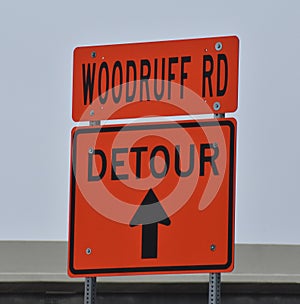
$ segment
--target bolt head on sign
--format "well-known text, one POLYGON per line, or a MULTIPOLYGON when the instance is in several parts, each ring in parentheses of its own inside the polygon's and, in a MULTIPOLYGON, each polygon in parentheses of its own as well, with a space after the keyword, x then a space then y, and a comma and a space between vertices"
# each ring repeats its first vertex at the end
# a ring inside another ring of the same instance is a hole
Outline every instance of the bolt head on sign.
MULTIPOLYGON (((236 120, 231 119, 213 119, 200 121, 168 122, 102 126, 74 128, 72 132, 70 216, 69 239, 69 258, 68 267, 69 275, 75 277, 139 274, 189 273, 225 271, 233 270, 235 181, 236 120)), ((227 43, 222 42, 223 49, 227 43)), ((97 59, 99 53, 95 50, 97 59)))
POLYGON ((238 102, 238 76, 239 40, 235 35, 227 37, 220 37, 169 41, 123 44, 96 46, 79 47, 75 49, 73 61, 73 85, 72 116, 74 121, 85 121, 144 117, 145 116, 163 116, 234 112, 237 108, 238 102), (188 91, 193 91, 198 98, 194 99, 189 96, 188 91))

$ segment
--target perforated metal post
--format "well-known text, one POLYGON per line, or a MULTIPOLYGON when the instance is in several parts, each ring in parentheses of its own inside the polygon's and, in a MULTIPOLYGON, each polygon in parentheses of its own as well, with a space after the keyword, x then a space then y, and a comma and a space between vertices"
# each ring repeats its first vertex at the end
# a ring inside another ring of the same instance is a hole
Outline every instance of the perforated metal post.
POLYGON ((209 293, 208 304, 220 304, 221 302, 221 273, 210 273, 209 276, 209 293))
MULTIPOLYGON (((85 277, 85 281, 84 300, 84 304, 96 304, 96 277, 87 277, 86 279, 85 277)), ((101 124, 101 122, 99 121, 90 121, 89 124, 91 126, 96 126, 101 124)), ((92 115, 94 115, 93 110, 89 113, 92 115)), ((89 248, 88 250, 90 250, 89 248)))
MULTIPOLYGON (((208 304, 221 304, 221 273, 210 273, 209 276, 209 287, 208 304)), ((221 113, 219 114, 214 114, 214 118, 225 118, 225 113, 221 113)))
POLYGON ((218 114, 214 114, 214 118, 225 118, 225 113, 220 113, 218 114))
POLYGON ((84 300, 84 304, 96 304, 96 277, 88 277, 85 279, 85 283, 84 300))

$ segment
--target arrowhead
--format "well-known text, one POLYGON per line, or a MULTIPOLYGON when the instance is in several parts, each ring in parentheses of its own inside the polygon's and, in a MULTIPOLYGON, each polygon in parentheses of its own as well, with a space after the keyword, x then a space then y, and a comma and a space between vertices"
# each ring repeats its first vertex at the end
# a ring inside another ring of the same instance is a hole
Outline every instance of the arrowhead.
POLYGON ((157 223, 165 225, 170 225, 171 222, 168 216, 159 201, 152 189, 150 189, 147 193, 141 204, 138 208, 132 219, 129 224, 132 227, 139 225, 147 225, 155 223, 157 223))

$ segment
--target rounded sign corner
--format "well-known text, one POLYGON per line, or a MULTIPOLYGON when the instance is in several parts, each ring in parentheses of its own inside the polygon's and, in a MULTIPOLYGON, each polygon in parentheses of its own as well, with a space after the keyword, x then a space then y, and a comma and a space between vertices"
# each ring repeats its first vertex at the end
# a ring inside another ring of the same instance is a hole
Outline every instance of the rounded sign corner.
POLYGON ((69 264, 69 266, 67 270, 67 273, 70 278, 76 278, 78 276, 77 272, 73 267, 73 265, 69 264))
POLYGON ((232 125, 235 129, 237 125, 237 121, 235 117, 229 117, 231 118, 226 118, 226 119, 230 125, 231 123, 232 125))
POLYGON ((76 112, 74 107, 72 107, 72 111, 71 115, 73 115, 71 117, 73 121, 74 123, 75 121, 75 123, 80 121, 81 120, 79 116, 78 118, 78 114, 76 112))
POLYGON ((74 126, 71 130, 71 137, 74 138, 76 132, 78 128, 79 127, 74 126))
POLYGON ((226 264, 224 268, 224 272, 232 272, 234 269, 234 265, 235 267, 234 263, 234 259, 230 259, 232 260, 229 260, 227 264, 226 264))
POLYGON ((239 37, 240 36, 235 35, 231 36, 236 40, 239 45, 240 40, 239 37))
POLYGON ((76 55, 80 50, 81 49, 83 48, 81 46, 77 46, 73 48, 73 57, 77 56, 76 55))

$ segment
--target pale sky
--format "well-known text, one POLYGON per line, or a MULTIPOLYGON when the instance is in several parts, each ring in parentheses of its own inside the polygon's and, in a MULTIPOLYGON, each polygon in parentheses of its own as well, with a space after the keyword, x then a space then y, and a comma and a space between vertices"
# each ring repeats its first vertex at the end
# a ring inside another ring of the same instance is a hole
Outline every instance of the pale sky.
POLYGON ((120 43, 237 35, 240 40, 239 106, 237 112, 227 116, 237 118, 238 124, 237 191, 236 202, 236 243, 251 243, 300 244, 300 204, 299 193, 300 151, 298 114, 300 110, 300 59, 300 4, 298 0, 282 1, 240 1, 236 0, 220 1, 162 1, 154 0, 150 2, 136 1, 20 1, 0 1, 0 31, 1 43, 0 54, 1 130, 0 175, 1 191, 0 240, 67 240, 69 192, 70 132, 73 125, 71 117, 72 54, 75 47, 86 45, 99 45, 120 43))

